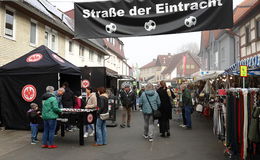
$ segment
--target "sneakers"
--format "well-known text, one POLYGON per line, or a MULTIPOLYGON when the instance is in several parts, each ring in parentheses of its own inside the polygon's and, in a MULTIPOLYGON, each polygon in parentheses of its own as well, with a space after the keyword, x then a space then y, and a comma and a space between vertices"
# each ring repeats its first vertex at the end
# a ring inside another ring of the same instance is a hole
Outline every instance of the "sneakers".
POLYGON ((90 136, 94 136, 95 132, 96 131, 91 131, 93 132, 88 135, 90 136))
POLYGON ((179 127, 186 128, 186 125, 182 124, 178 126, 181 126, 179 127))
POLYGON ((148 136, 147 135, 143 135, 144 138, 147 139, 148 139, 148 136))
POLYGON ((150 142, 153 142, 153 138, 151 137, 150 136, 148 141, 150 142))
POLYGON ((169 137, 170 137, 170 132, 166 132, 166 136, 169 137))
POLYGON ((41 148, 48 148, 48 145, 42 145, 41 148))
POLYGON ((121 128, 125 128, 125 124, 121 124, 120 126, 121 128))
POLYGON ((31 144, 33 144, 33 145, 37 143, 34 141, 32 141, 31 144))
POLYGON ((59 147, 56 145, 52 145, 48 146, 48 149, 53 149, 59 147))
POLYGON ((84 135, 84 138, 87 138, 88 137, 88 133, 87 131, 84 135))
POLYGON ((129 123, 127 126, 129 129, 131 127, 129 123))

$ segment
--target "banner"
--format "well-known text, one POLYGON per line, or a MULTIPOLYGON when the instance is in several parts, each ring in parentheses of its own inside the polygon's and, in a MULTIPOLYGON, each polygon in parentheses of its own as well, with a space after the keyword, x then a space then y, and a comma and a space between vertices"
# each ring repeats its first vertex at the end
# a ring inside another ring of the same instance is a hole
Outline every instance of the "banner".
POLYGON ((112 1, 74 3, 75 13, 75 38, 83 39, 116 37, 143 36, 190 32, 206 30, 230 28, 233 26, 233 17, 232 0, 116 0, 112 1))

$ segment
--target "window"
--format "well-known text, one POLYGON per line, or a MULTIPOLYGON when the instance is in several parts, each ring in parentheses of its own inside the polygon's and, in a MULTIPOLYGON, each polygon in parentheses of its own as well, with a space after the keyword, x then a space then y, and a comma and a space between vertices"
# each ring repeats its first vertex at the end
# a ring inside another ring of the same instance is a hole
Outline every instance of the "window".
POLYGON ((84 57, 84 47, 80 45, 79 50, 79 55, 80 57, 84 57))
POLYGON ((193 65, 191 65, 191 69, 195 69, 195 66, 193 65))
POLYGON ((14 38, 14 12, 7 10, 6 10, 5 29, 5 35, 9 37, 14 38))
POLYGON ((55 47, 56 43, 56 37, 53 33, 52 35, 51 42, 51 48, 52 50, 56 50, 56 45, 55 47))
POLYGON ((92 61, 94 60, 94 52, 95 51, 91 50, 89 52, 89 60, 92 61))
POLYGON ((110 38, 109 41, 111 44, 115 45, 115 38, 110 38))
POLYGON ((120 43, 119 47, 122 52, 123 48, 123 47, 120 43))
POLYGON ((192 67, 190 65, 186 65, 186 69, 190 69, 192 67))
POLYGON ((73 49, 73 42, 71 41, 69 41, 69 52, 72 53, 73 49))
POLYGON ((36 45, 37 33, 36 34, 37 30, 37 24, 35 22, 31 22, 30 37, 30 44, 35 45, 36 45))
POLYGON ((98 59, 97 59, 99 64, 101 64, 102 59, 101 55, 98 55, 98 59))
POLYGON ((257 33, 257 38, 260 38, 260 21, 259 19, 256 23, 257 33))
POLYGON ((251 37, 250 31, 250 27, 248 25, 245 29, 245 32, 246 36, 245 34, 246 38, 246 44, 250 43, 251 37))
POLYGON ((49 46, 49 34, 46 30, 45 33, 45 46, 49 46))

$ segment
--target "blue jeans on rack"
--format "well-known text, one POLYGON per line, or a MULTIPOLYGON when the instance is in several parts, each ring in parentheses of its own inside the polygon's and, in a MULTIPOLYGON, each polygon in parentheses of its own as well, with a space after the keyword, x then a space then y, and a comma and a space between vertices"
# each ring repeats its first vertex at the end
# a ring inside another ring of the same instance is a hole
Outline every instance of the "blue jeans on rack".
POLYGON ((55 120, 44 120, 44 130, 42 140, 42 144, 45 145, 53 145, 54 140, 54 136, 57 122, 56 118, 55 120))
POLYGON ((186 124, 187 128, 191 128, 192 127, 191 114, 191 108, 192 110, 191 106, 185 106, 185 112, 186 124))
POLYGON ((96 127, 96 138, 97 136, 96 144, 105 145, 107 144, 107 134, 106 121, 104 120, 99 119, 101 118, 97 118, 96 127))

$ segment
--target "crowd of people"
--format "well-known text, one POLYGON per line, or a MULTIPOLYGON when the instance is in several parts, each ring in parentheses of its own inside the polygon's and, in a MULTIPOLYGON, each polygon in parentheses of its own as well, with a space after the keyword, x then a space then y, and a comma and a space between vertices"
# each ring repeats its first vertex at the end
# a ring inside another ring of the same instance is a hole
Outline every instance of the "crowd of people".
MULTIPOLYGON (((95 90, 87 86, 85 94, 73 93, 69 87, 68 83, 64 83, 61 88, 55 91, 53 86, 46 86, 46 92, 42 97, 42 106, 41 111, 36 103, 31 103, 30 108, 27 113, 30 122, 31 132, 31 144, 35 144, 39 142, 37 137, 38 133, 38 128, 41 118, 43 122, 44 129, 42 139, 42 148, 58 148, 54 143, 54 138, 59 132, 61 123, 57 119, 62 113, 61 108, 76 108, 97 109, 97 115, 96 126, 89 124, 84 127, 85 129, 84 137, 92 136, 96 135, 96 143, 92 146, 102 146, 107 144, 107 138, 106 119, 102 117, 109 112, 108 107, 108 101, 109 97, 105 88, 101 87, 95 90)), ((136 88, 132 88, 128 85, 125 85, 123 89, 119 92, 119 96, 122 107, 122 121, 120 125, 120 128, 131 127, 131 114, 132 110, 138 110, 138 108, 143 112, 144 128, 143 137, 151 142, 154 140, 154 125, 155 119, 158 119, 159 131, 161 137, 171 137, 170 128, 170 119, 172 119, 173 100, 176 98, 175 94, 171 88, 167 87, 165 82, 161 80, 159 87, 155 88, 152 84, 149 83, 141 88, 139 92, 137 92, 136 88)), ((188 86, 182 84, 181 88, 183 92, 180 100, 183 111, 183 125, 188 129, 192 129, 191 115, 192 111, 192 105, 191 92, 188 86)), ((70 125, 66 125, 66 130, 71 132, 72 126, 70 125)))

